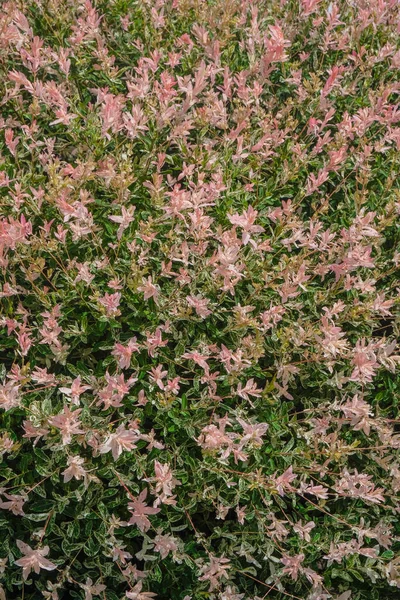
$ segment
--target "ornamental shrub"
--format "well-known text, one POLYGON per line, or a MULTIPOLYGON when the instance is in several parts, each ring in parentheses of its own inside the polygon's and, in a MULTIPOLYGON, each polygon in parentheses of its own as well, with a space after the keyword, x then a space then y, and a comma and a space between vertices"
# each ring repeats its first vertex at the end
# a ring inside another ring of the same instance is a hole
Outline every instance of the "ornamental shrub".
POLYGON ((400 199, 400 4, 395 0, 16 0, 0 3, 0 355, 0 599, 179 600, 395 600, 400 594, 400 415, 399 411, 400 199))

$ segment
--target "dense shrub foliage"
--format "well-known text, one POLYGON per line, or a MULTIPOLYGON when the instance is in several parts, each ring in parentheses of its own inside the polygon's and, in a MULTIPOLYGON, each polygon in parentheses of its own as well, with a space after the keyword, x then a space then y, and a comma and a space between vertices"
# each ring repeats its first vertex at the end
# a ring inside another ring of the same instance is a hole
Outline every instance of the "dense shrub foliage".
POLYGON ((400 595, 400 488, 399 337, 400 5, 394 0, 83 0, 16 0, 0 4, 0 305, 0 456, 0 599, 260 600, 266 598, 308 600, 389 600, 400 595))

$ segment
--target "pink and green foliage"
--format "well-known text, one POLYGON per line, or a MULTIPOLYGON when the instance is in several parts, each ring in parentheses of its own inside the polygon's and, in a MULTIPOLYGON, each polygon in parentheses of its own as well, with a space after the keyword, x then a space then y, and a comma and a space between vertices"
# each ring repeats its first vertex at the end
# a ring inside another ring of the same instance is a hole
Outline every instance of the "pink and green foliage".
POLYGON ((11 0, 0 4, 0 457, 0 599, 263 600, 389 600, 400 595, 400 381, 399 377, 400 233, 400 6, 397 0, 11 0))

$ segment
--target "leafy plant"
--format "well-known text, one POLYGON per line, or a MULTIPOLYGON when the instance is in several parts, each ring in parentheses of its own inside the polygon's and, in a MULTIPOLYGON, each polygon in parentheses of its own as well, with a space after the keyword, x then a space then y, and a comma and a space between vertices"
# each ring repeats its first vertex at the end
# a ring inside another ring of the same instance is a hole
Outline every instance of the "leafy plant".
POLYGON ((0 456, 0 525, 0 600, 18 598, 134 600, 260 600, 264 598, 322 600, 386 600, 397 598, 400 586, 399 503, 399 223, 400 87, 399 4, 391 1, 239 0, 24 0, 3 2, 0 8, 0 271, 0 456))

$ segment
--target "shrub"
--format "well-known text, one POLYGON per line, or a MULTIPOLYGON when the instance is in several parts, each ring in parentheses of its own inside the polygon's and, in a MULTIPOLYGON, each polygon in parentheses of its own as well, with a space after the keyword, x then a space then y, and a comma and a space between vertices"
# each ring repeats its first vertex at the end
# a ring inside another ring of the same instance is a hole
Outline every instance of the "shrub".
POLYGON ((266 598, 308 600, 390 600, 400 586, 400 506, 398 336, 399 331, 400 91, 399 5, 396 1, 254 0, 16 0, 0 6, 0 84, 2 92, 0 127, 0 267, 1 271, 0 488, 0 598, 138 600, 259 600, 266 598))

